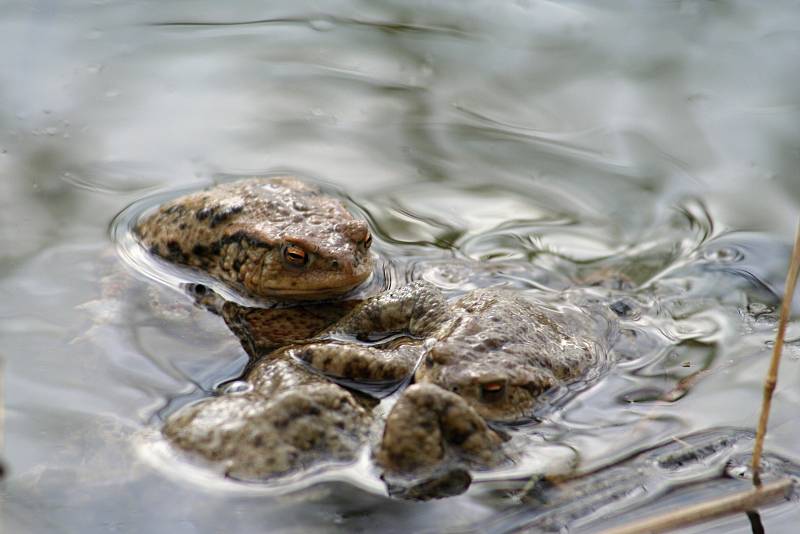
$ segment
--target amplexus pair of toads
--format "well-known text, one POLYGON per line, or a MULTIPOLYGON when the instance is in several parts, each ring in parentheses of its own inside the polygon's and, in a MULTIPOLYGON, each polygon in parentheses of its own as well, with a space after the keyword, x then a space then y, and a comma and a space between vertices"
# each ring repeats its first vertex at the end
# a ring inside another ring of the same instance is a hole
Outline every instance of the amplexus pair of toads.
POLYGON ((341 201, 294 177, 271 177, 230 182, 167 202, 141 220, 134 230, 142 245, 165 260, 192 267, 250 297, 296 301, 276 307, 245 307, 221 300, 203 286, 195 286, 195 298, 222 316, 253 359, 236 389, 186 406, 167 418, 162 433, 175 447, 220 466, 230 478, 262 481, 328 462, 352 462, 366 445, 372 448, 371 457, 388 481, 427 482, 428 493, 415 496, 439 496, 463 490, 465 473, 511 462, 504 448, 504 435, 493 423, 521 421, 531 415, 543 393, 577 379, 603 358, 606 350, 601 319, 550 296, 488 288, 471 291, 451 301, 436 287, 420 280, 359 301, 347 300, 346 294, 370 278, 374 263, 368 224, 352 215, 341 201), (385 418, 379 417, 374 391, 383 393, 411 384, 389 398, 396 401, 385 418))

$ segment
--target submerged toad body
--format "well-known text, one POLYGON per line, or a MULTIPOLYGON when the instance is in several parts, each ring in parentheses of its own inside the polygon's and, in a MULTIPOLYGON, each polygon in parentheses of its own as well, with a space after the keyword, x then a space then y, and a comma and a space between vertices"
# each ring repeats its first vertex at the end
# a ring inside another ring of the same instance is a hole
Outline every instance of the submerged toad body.
POLYGON ((346 292, 366 280, 371 274, 373 261, 369 250, 371 238, 366 222, 354 217, 339 200, 324 194, 316 187, 292 177, 248 179, 224 184, 167 202, 137 225, 134 230, 141 243, 153 253, 169 261, 196 268, 250 296, 302 299, 316 299, 346 292))
POLYGON ((467 468, 492 466, 504 461, 503 439, 486 421, 517 421, 531 415, 545 392, 580 378, 604 359, 609 325, 602 315, 593 316, 577 307, 556 300, 493 289, 474 290, 451 304, 436 287, 424 282, 416 282, 371 298, 358 306, 312 342, 285 347, 262 358, 246 376, 250 410, 242 410, 242 394, 229 394, 199 402, 174 415, 165 425, 164 434, 180 448, 213 461, 222 461, 230 475, 251 479, 275 476, 327 459, 353 459, 367 439, 369 421, 374 419, 361 394, 336 384, 401 383, 413 375, 414 384, 403 391, 390 412, 372 456, 386 475, 415 478, 461 465, 467 468), (303 417, 286 418, 281 412, 295 413, 299 403, 308 408, 303 417), (408 336, 399 341, 396 334, 408 336))

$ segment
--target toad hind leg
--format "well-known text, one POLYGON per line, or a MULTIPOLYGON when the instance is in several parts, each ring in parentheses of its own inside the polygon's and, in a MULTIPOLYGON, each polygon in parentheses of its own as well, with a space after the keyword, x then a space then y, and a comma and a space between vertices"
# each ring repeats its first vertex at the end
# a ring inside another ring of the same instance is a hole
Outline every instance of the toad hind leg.
POLYGON ((395 333, 408 333, 415 336, 425 336, 430 334, 444 321, 448 308, 448 303, 439 289, 426 282, 418 281, 386 292, 371 298, 361 304, 331 327, 326 333, 334 336, 338 335, 351 336, 361 339, 366 339, 373 335, 383 335, 395 333))

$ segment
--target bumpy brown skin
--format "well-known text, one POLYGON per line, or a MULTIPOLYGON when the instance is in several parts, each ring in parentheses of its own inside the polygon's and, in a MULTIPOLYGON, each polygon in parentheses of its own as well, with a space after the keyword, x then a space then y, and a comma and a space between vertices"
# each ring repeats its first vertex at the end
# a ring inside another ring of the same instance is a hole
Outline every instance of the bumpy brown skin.
POLYGON ((314 343, 290 349, 289 353, 296 358, 306 362, 311 366, 329 376, 363 382, 398 382, 410 376, 421 353, 422 349, 416 344, 403 344, 394 349, 388 350, 376 347, 334 342, 314 343))
MULTIPOLYGON (((508 291, 489 289, 474 290, 450 305, 437 288, 425 282, 416 282, 369 299, 328 329, 330 335, 366 338, 374 334, 406 333, 429 340, 425 360, 416 371, 415 382, 435 384, 462 397, 484 418, 496 421, 514 421, 529 415, 544 391, 579 377, 601 357, 603 335, 596 321, 585 312, 574 307, 563 306, 508 291)), ((357 345, 338 345, 334 347, 324 344, 305 346, 302 358, 324 372, 340 376, 350 360, 358 362, 370 359, 364 349, 375 351, 375 359, 396 359, 398 364, 410 369, 407 353, 398 357, 395 352, 357 345)))
POLYGON ((312 338, 336 322, 356 305, 359 301, 339 301, 335 302, 280 308, 267 308, 245 307, 226 301, 219 312, 232 332, 238 337, 243 347, 253 360, 260 358, 281 347, 312 338))
POLYGON ((589 367, 597 362, 602 350, 596 341, 603 338, 590 330, 592 321, 585 312, 572 308, 557 309, 553 304, 499 290, 479 290, 470 293, 454 303, 448 313, 449 320, 434 332, 436 340, 415 375, 416 382, 435 384, 462 397, 480 416, 493 421, 515 421, 530 415, 542 394, 553 387, 567 383, 583 375, 589 367))
POLYGON ((470 482, 466 469, 495 466, 505 460, 501 436, 491 429, 486 421, 515 421, 530 415, 546 390, 576 380, 604 356, 605 322, 573 306, 494 289, 474 290, 451 304, 434 285, 416 282, 371 298, 356 307, 310 343, 289 345, 258 359, 245 378, 253 390, 243 394, 228 394, 191 405, 172 416, 164 426, 164 435, 177 447, 223 465, 232 477, 263 480, 327 460, 346 461, 353 459, 366 440, 371 415, 357 395, 327 380, 324 375, 360 382, 377 381, 399 382, 413 374, 417 383, 404 391, 387 417, 383 435, 373 454, 390 485, 402 486, 411 480, 410 492, 400 491, 405 497, 424 498, 463 491, 470 482), (414 336, 384 345, 356 343, 346 338, 366 339, 399 333, 414 336))
POLYGON ((323 461, 345 462, 354 461, 366 438, 370 419, 367 412, 349 391, 307 371, 290 359, 277 357, 253 368, 247 379, 254 386, 251 391, 205 399, 182 409, 167 420, 162 430, 165 437, 176 447, 211 462, 220 463, 228 476, 242 480, 262 480, 311 467, 323 461))
POLYGON ((419 384, 408 387, 391 411, 387 419, 381 444, 375 454, 377 463, 394 473, 410 473, 435 469, 445 463, 459 462, 477 466, 485 466, 499 463, 503 458, 499 448, 502 438, 490 429, 483 418, 460 397, 431 384, 419 384))
MULTIPOLYGON (((221 314, 255 360, 245 379, 252 388, 245 393, 229 393, 187 406, 168 419, 162 432, 176 447, 223 465, 231 477, 262 480, 326 461, 351 461, 366 441, 371 418, 360 397, 325 378, 323 374, 351 381, 400 383, 413 373, 417 384, 405 390, 390 413, 374 458, 387 475, 405 477, 432 476, 422 488, 459 489, 469 476, 457 466, 478 467, 495 465, 503 460, 501 438, 485 421, 515 421, 531 414, 543 392, 580 377, 603 353, 590 316, 577 309, 494 289, 477 290, 450 304, 438 289, 421 281, 373 297, 349 311, 340 305, 266 310, 218 302, 212 294, 199 295, 198 301, 221 314), (413 337, 381 345, 365 344, 351 341, 376 340, 397 333, 413 337)), ((348 291, 365 280, 372 270, 367 223, 353 218, 341 202, 296 179, 283 177, 247 180, 225 184, 166 203, 134 229, 142 243, 154 253, 170 261, 195 267, 250 296, 317 299, 348 291)))
POLYGON ((166 260, 196 268, 250 296, 272 298, 317 299, 346 292, 366 280, 372 272, 373 260, 368 248, 371 240, 366 222, 353 217, 340 200, 322 194, 319 189, 292 177, 273 177, 248 179, 220 185, 167 202, 137 225, 133 231, 147 249, 166 260), (305 262, 287 262, 286 247, 300 248, 307 256, 305 262))
MULTIPOLYGON (((602 319, 595 320, 582 310, 501 290, 487 289, 473 291, 450 305, 436 287, 424 282, 416 282, 369 299, 330 328, 329 335, 367 338, 373 334, 407 333, 427 341, 416 345, 427 354, 413 377, 418 384, 403 392, 388 418, 383 437, 375 453, 376 460, 388 473, 411 474, 419 470, 426 471, 456 459, 471 465, 493 466, 503 457, 496 449, 501 440, 483 421, 515 421, 530 415, 545 391, 579 378, 604 355, 602 319)), ((352 378, 398 378, 414 369, 413 343, 389 350, 341 342, 311 344, 295 350, 297 356, 321 371, 336 376, 359 375, 352 378)))

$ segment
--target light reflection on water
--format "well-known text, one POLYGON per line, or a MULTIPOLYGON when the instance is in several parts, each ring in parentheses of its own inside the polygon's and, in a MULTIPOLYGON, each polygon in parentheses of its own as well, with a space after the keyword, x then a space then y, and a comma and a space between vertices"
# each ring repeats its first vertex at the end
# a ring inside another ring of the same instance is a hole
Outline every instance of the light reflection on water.
MULTIPOLYGON (((1 493, 8 531, 183 531, 248 530, 270 525, 279 530, 435 530, 485 524, 513 503, 502 495, 509 473, 483 474, 467 495, 420 505, 387 499, 369 466, 321 474, 313 487, 285 493, 199 480, 142 457, 137 441, 162 413, 231 379, 244 364, 244 355, 220 319, 189 306, 177 283, 157 284, 120 262, 108 237, 109 224, 122 209, 240 174, 294 172, 330 183, 353 198, 355 208, 369 218, 383 262, 378 287, 424 277, 453 293, 496 283, 519 289, 563 291, 598 269, 622 269, 636 288, 613 294, 625 299, 618 364, 601 380, 531 430, 532 441, 547 439, 576 451, 588 469, 680 435, 721 426, 753 427, 791 233, 800 200, 800 78, 800 9, 792 2, 656 2, 401 2, 269 3, 242 0, 234 3, 6 1, 0 20, 0 234, 1 354, 5 361, 5 457, 12 472, 1 493)), ((773 414, 769 449, 799 462, 797 357, 789 345, 773 414)), ((765 527, 776 531, 798 521, 797 506, 764 512, 765 527)), ((741 518, 715 523, 719 531, 748 531, 741 518)))

